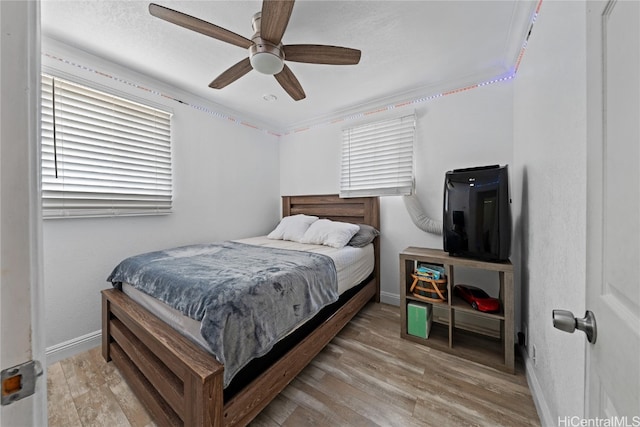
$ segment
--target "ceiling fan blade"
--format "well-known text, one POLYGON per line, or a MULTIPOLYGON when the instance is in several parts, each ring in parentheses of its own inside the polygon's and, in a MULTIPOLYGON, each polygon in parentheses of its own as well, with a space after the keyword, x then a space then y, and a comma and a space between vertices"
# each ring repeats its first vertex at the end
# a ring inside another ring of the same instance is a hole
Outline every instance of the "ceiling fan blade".
POLYGON ((274 76, 279 83, 288 94, 296 101, 303 100, 306 96, 299 82, 295 76, 285 63, 283 70, 279 73, 274 76))
POLYGON ((246 74, 253 69, 250 63, 249 58, 245 58, 225 71, 209 84, 209 87, 216 89, 221 89, 237 80, 246 74))
POLYGON ((361 50, 335 46, 321 45, 311 45, 301 44, 299 45, 287 45, 283 46, 285 56, 285 60, 289 61, 298 62, 320 64, 343 65, 354 65, 359 63, 361 55, 361 50))
POLYGON ((260 34, 262 38, 276 45, 278 45, 281 41, 288 24, 294 4, 294 0, 264 0, 262 5, 260 34))
POLYGON ((231 44, 244 48, 248 48, 253 44, 251 40, 218 26, 189 15, 150 2, 149 7, 149 11, 151 15, 169 22, 231 44))

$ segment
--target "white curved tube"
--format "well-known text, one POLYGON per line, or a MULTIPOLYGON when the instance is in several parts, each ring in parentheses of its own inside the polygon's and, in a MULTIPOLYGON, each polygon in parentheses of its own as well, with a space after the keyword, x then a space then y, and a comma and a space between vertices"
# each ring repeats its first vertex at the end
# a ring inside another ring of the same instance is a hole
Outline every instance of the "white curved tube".
POLYGON ((414 224, 423 231, 435 234, 442 235, 442 222, 428 217, 414 192, 413 194, 403 197, 406 208, 414 224))

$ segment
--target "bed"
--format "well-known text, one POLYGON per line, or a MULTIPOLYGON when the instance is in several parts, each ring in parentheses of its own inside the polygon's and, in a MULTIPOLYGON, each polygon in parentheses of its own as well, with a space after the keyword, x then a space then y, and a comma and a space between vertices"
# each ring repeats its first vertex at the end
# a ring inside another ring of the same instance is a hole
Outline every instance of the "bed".
MULTIPOLYGON (((119 289, 102 290, 102 352, 105 360, 114 362, 137 396, 159 425, 212 426, 248 424, 326 345, 368 301, 379 301, 379 238, 373 241, 374 268, 371 274, 361 283, 342 294, 339 300, 326 306, 316 315, 276 345, 269 353, 244 367, 239 379, 224 387, 224 367, 212 354, 177 331, 119 289)), ((335 195, 309 196, 286 196, 282 198, 283 217, 301 214, 312 215, 336 221, 370 225, 380 229, 378 198, 364 198, 341 199, 335 195)))

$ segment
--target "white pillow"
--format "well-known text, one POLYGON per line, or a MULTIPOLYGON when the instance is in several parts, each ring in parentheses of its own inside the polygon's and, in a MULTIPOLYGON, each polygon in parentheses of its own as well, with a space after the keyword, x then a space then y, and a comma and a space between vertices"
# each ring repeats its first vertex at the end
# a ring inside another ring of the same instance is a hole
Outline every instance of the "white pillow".
POLYGON ((302 214, 288 216, 283 218, 278 225, 267 237, 271 239, 283 240, 287 240, 299 242, 311 224, 317 221, 319 217, 313 216, 309 216, 302 214))
POLYGON ((311 224, 300 241, 302 243, 319 244, 337 248, 343 248, 350 240, 360 229, 358 225, 354 224, 333 221, 326 219, 321 219, 311 224))

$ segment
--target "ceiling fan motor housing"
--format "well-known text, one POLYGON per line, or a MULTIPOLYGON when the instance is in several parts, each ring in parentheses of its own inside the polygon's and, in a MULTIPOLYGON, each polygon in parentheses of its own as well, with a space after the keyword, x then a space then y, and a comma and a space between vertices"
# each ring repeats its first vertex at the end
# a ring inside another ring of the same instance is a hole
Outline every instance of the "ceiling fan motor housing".
POLYGON ((266 74, 272 75, 280 73, 284 67, 284 53, 282 47, 282 43, 276 45, 267 40, 263 39, 260 34, 260 29, 261 13, 259 12, 252 17, 252 24, 254 32, 252 39, 253 44, 248 48, 251 66, 257 71, 266 74))

